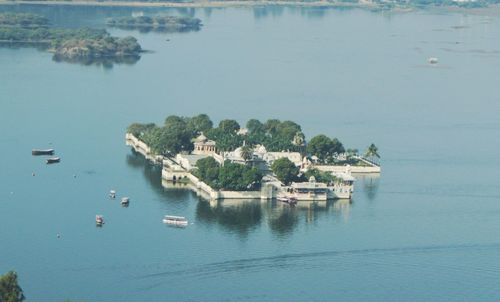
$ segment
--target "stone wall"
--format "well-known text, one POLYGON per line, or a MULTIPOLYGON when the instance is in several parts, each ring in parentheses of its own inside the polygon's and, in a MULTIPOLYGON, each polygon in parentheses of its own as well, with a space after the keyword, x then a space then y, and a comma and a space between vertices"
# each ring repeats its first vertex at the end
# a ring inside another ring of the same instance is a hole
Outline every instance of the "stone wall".
POLYGON ((153 162, 158 163, 162 163, 163 159, 163 156, 159 155, 155 155, 147 145, 132 134, 130 133, 126 133, 126 144, 127 146, 131 146, 135 151, 141 154, 147 159, 153 162))
MULTIPOLYGON (((365 174, 374 173, 379 173, 381 172, 381 168, 377 166, 350 166, 348 167, 351 173, 365 174)), ((316 168, 321 171, 341 173, 346 171, 347 166, 343 166, 323 165, 314 165, 314 168, 316 168)))

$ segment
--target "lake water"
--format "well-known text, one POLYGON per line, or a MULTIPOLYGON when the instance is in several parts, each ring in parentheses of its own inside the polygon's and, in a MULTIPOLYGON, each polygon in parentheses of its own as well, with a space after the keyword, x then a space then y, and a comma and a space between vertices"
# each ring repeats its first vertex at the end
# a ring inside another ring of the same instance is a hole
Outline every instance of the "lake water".
MULTIPOLYGON (((148 52, 134 65, 92 66, 53 62, 50 53, 28 48, 0 48, 0 147, 0 272, 16 270, 28 301, 175 301, 492 301, 500 299, 500 86, 500 15, 421 11, 402 14, 314 8, 270 8, 168 9, 160 11, 200 17, 205 25, 200 32, 177 34, 143 33, 109 29, 114 35, 134 35, 148 52), (374 141, 382 156, 383 173, 378 177, 358 177, 352 202, 334 202, 323 207, 291 209, 270 203, 250 202, 226 202, 213 206, 183 189, 164 190, 161 186, 159 169, 148 165, 125 146, 124 132, 130 122, 161 122, 168 114, 191 115, 207 112, 214 121, 234 117, 242 123, 251 118, 277 118, 298 121, 308 137, 321 133, 339 138, 347 146, 363 150, 374 141), (48 167, 42 158, 30 156, 31 148, 54 147, 63 162, 48 167), (160 222, 164 214, 184 215, 193 223, 184 229, 168 228, 160 222), (132 199, 127 209, 107 197, 110 188, 132 199), (107 222, 101 229, 94 225, 95 214, 103 214, 107 222), (428 57, 439 57, 437 66, 427 64, 428 57)), ((106 17, 157 12, 150 9, 71 8, 34 6, 1 6, 0 11, 30 11, 46 15, 56 26, 103 26, 106 17)))

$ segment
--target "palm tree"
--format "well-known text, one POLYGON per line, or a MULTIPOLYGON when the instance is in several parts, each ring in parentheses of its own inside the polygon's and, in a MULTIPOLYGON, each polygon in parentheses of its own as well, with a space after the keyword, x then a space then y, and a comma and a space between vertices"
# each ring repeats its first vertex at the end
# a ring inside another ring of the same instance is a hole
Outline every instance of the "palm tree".
POLYGON ((375 162, 376 162, 376 158, 380 158, 380 156, 378 153, 378 148, 372 143, 368 148, 365 154, 365 157, 369 159, 370 161, 375 162))
POLYGON ((241 147, 240 152, 241 157, 246 161, 244 162, 251 160, 253 157, 253 148, 250 146, 245 144, 245 145, 241 147))

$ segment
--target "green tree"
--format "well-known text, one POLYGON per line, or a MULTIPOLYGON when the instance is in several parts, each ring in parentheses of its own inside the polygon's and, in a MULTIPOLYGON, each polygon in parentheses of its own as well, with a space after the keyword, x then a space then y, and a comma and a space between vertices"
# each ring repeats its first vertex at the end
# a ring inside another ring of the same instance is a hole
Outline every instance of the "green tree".
POLYGON ((255 119, 250 119, 246 124, 246 128, 247 128, 250 134, 259 133, 263 133, 264 131, 264 126, 259 120, 255 119))
POLYGON ((337 138, 333 138, 332 141, 333 149, 332 147, 332 152, 337 154, 344 153, 345 151, 345 149, 343 145, 337 138))
POLYGON ((196 168, 194 172, 195 176, 196 176, 211 186, 216 184, 219 176, 219 170, 220 166, 216 160, 212 157, 205 157, 207 158, 199 159, 196 163, 196 168))
POLYGON ((276 119, 270 119, 265 122, 264 127, 266 131, 269 135, 273 136, 277 133, 278 129, 278 127, 280 124, 281 123, 280 120, 276 119))
POLYGON ((193 135, 197 135, 201 132, 206 132, 211 129, 213 128, 213 123, 207 114, 200 114, 198 115, 193 117, 189 119, 187 123, 187 127, 193 132, 193 135))
POLYGON ((186 120, 185 118, 174 115, 169 115, 165 120, 164 126, 168 128, 171 127, 181 127, 186 128, 187 126, 186 120))
POLYGON ((241 156, 245 161, 245 162, 251 160, 253 157, 253 148, 249 145, 245 145, 240 148, 241 156))
POLYGON ((297 179, 297 176, 299 172, 299 168, 291 161, 287 158, 281 158, 275 161, 274 161, 271 167, 273 172, 280 181, 287 185, 291 183, 293 181, 297 179))
POLYGON ((310 140, 307 146, 307 152, 318 157, 321 162, 328 162, 332 160, 333 155, 337 153, 337 154, 345 152, 345 150, 342 144, 337 138, 331 139, 324 135, 317 135, 310 140))
POLYGON ((243 136, 237 135, 235 131, 224 131, 221 127, 211 129, 205 134, 207 138, 215 141, 218 150, 223 151, 230 151, 235 149, 243 144, 243 136))
POLYGON ((226 161, 219 171, 219 177, 218 181, 219 187, 225 190, 241 191, 252 190, 258 189, 261 185, 262 175, 258 169, 247 166, 229 162, 230 161, 226 161))
POLYGON ((17 275, 14 271, 10 271, 4 275, 0 276, 0 302, 20 302, 25 300, 25 296, 24 296, 22 288, 19 286, 18 281, 17 275))
POLYGON ((321 171, 317 169, 309 169, 304 175, 307 181, 312 176, 313 176, 317 182, 329 183, 335 181, 336 179, 332 174, 327 172, 321 171))
POLYGON ((144 124, 137 123, 133 123, 127 128, 127 132, 132 134, 138 138, 139 138, 147 132, 154 128, 156 124, 152 123, 144 124))
POLYGON ((378 147, 374 146, 376 145, 372 143, 368 148, 366 152, 365 153, 365 157, 367 157, 370 161, 375 162, 376 162, 376 160, 380 158, 380 155, 378 153, 378 147))
POLYGON ((325 162, 328 157, 332 154, 333 146, 332 140, 325 135, 320 134, 314 137, 310 140, 307 146, 307 152, 318 157, 320 161, 325 162))
POLYGON ((226 119, 221 121, 220 120, 219 127, 220 129, 225 132, 230 133, 238 131, 240 129, 240 125, 239 124, 236 120, 226 119))
POLYGON ((285 121, 280 123, 279 123, 276 128, 276 132, 278 132, 274 135, 278 135, 284 140, 288 140, 286 141, 292 142, 295 135, 299 132, 301 132, 301 126, 296 123, 292 121, 285 121))

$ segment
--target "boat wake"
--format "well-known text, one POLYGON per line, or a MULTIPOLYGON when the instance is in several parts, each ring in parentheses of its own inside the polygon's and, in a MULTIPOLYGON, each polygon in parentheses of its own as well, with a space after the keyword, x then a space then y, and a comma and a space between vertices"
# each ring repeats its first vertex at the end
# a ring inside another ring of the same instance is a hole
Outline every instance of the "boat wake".
MULTIPOLYGON (((422 263, 399 262, 395 259, 405 259, 404 256, 413 256, 417 254, 448 253, 452 251, 459 252, 500 250, 500 243, 490 244, 451 245, 413 247, 361 249, 337 251, 328 251, 307 253, 283 254, 274 256, 240 259, 196 265, 188 268, 169 270, 137 276, 136 279, 160 279, 153 284, 149 283, 148 288, 162 285, 161 279, 176 278, 204 279, 235 272, 248 274, 253 272, 270 271, 274 272, 280 269, 316 269, 335 264, 334 271, 347 270, 349 266, 358 265, 360 261, 369 261, 373 265, 403 265, 417 268, 421 267, 422 263)), ((472 269, 467 267, 441 265, 443 269, 454 270, 465 270, 469 273, 476 273, 492 275, 496 278, 500 278, 500 267, 491 267, 487 269, 477 268, 472 269)))

